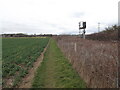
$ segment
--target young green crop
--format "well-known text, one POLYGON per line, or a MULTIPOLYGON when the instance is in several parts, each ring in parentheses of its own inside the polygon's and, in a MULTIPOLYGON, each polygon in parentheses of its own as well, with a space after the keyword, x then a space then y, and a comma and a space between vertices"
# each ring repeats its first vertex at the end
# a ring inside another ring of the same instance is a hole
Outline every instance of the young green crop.
POLYGON ((2 48, 3 53, 2 54, 2 70, 3 74, 2 72, 3 82, 3 87, 14 87, 19 84, 19 83, 23 77, 27 74, 28 74, 28 70, 33 66, 33 64, 44 49, 46 46, 49 40, 49 38, 3 38, 2 41, 3 41, 2 48), (12 81, 12 84, 7 82, 10 80, 12 81))

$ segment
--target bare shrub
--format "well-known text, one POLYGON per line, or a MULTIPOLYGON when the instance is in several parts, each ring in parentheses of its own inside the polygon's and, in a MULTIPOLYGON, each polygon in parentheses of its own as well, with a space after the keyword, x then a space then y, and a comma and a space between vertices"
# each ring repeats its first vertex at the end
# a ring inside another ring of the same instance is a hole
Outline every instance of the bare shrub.
POLYGON ((88 87, 93 88, 113 88, 117 86, 117 68, 118 52, 117 43, 110 42, 98 41, 88 40, 84 40, 78 37, 66 36, 56 36, 55 38, 59 47, 60 47, 62 51, 65 55, 70 61, 72 63, 73 67, 79 74, 84 80, 86 83, 88 87), (76 46, 75 45, 76 42, 76 46), (76 48, 76 51, 75 49, 76 48))

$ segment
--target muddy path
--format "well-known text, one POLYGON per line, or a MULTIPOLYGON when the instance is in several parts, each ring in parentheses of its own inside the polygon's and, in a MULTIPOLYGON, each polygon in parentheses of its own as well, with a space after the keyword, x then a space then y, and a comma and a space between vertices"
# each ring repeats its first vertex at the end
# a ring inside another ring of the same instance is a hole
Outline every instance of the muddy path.
POLYGON ((43 52, 41 54, 37 59, 35 63, 34 63, 32 68, 30 69, 28 74, 23 78, 21 83, 20 84, 17 88, 31 88, 32 87, 32 83, 35 75, 35 73, 37 69, 41 64, 42 61, 44 57, 44 53, 45 53, 49 44, 49 41, 46 47, 45 47, 43 52))

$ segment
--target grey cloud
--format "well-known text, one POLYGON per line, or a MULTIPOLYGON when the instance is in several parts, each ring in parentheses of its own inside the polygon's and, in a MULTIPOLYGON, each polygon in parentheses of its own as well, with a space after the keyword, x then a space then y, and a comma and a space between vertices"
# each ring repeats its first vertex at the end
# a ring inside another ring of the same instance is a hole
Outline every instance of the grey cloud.
POLYGON ((85 13, 83 12, 75 12, 75 14, 74 12, 72 16, 76 18, 79 18, 85 15, 85 13))
POLYGON ((65 30, 63 29, 67 29, 67 28, 59 26, 61 25, 50 23, 45 23, 45 24, 55 28, 61 29, 65 30))
POLYGON ((103 22, 100 22, 101 24, 109 26, 116 25, 117 25, 117 21, 115 22, 116 21, 112 22, 114 21, 105 22, 101 21, 103 22))
POLYGON ((54 28, 59 30, 61 32, 65 31, 69 31, 69 29, 65 27, 62 27, 61 25, 49 23, 44 23, 47 25, 54 28))
POLYGON ((2 26, 1 28, 3 33, 10 32, 8 33, 12 32, 10 33, 15 32, 21 32, 26 33, 26 31, 32 31, 33 29, 34 28, 28 25, 16 23, 10 22, 4 22, 3 21, 2 26))
POLYGON ((118 3, 118 25, 120 25, 120 0, 118 3))
POLYGON ((45 34, 49 33, 48 34, 50 33, 53 34, 59 34, 65 31, 69 31, 69 29, 61 26, 62 25, 55 24, 53 23, 41 22, 34 24, 33 25, 29 23, 30 24, 26 23, 28 24, 22 23, 8 22, 4 22, 3 21, 2 26, 1 30, 2 28, 2 33, 20 33, 18 32, 23 33, 34 34, 35 33, 40 34, 38 33, 42 34, 40 33, 45 34))

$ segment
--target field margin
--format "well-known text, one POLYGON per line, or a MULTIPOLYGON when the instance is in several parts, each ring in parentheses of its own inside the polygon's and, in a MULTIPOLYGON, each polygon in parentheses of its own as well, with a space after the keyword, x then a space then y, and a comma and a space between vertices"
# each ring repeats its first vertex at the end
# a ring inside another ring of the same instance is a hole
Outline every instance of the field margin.
POLYGON ((33 80, 34 77, 37 69, 41 64, 41 62, 42 62, 44 57, 44 53, 45 53, 49 45, 50 38, 46 47, 45 47, 43 51, 37 59, 35 63, 34 61, 33 67, 29 70, 27 75, 22 79, 22 81, 18 87, 19 88, 31 88, 33 80))

